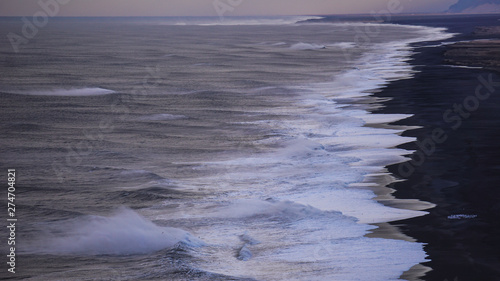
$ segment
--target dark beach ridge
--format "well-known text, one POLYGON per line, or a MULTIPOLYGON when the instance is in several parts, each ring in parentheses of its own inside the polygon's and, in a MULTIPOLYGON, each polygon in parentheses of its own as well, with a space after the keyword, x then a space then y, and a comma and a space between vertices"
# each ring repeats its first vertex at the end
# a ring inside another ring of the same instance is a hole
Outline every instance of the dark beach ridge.
POLYGON ((440 42, 429 42, 416 44, 416 52, 411 62, 419 72, 413 79, 393 82, 376 96, 392 98, 376 113, 394 113, 415 114, 411 117, 394 124, 422 127, 418 129, 406 131, 403 136, 417 137, 417 142, 405 144, 401 148, 415 151, 410 162, 389 167, 390 171, 406 181, 393 183, 390 187, 396 190, 394 196, 401 199, 414 198, 433 203, 437 206, 429 210, 430 215, 392 223, 404 233, 426 244, 425 249, 431 261, 423 265, 432 269, 421 279, 426 280, 500 280, 500 110, 499 43, 499 15, 483 15, 437 16, 394 16, 391 23, 446 27, 450 33, 459 33, 444 44, 440 42))

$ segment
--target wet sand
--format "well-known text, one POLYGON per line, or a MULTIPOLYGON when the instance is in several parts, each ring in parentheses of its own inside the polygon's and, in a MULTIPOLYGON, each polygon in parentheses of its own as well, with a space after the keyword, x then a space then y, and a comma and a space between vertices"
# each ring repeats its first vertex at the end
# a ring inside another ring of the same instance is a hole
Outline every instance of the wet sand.
MULTIPOLYGON (((393 23, 447 27, 450 32, 461 33, 448 41, 469 41, 435 47, 424 47, 435 43, 418 44, 412 63, 420 72, 413 79, 393 82, 376 97, 391 98, 378 113, 392 113, 415 114, 411 118, 396 122, 395 125, 418 126, 422 128, 406 131, 403 135, 417 138, 419 142, 402 145, 401 148, 417 151, 409 163, 390 166, 389 170, 405 181, 392 183, 389 187, 395 189, 394 197, 402 199, 418 199, 436 204, 435 208, 427 210, 430 214, 426 216, 390 223, 406 235, 426 244, 425 249, 431 261, 423 265, 432 269, 421 280, 500 280, 500 77, 498 73, 499 59, 499 15, 469 16, 427 16, 393 17, 393 23)), ((384 227, 379 231, 394 232, 392 228, 384 227)))

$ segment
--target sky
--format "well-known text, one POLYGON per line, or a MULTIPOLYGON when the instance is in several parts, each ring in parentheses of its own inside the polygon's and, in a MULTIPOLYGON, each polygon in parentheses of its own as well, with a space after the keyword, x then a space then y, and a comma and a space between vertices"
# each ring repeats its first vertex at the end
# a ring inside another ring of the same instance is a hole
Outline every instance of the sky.
POLYGON ((222 12, 227 16, 240 16, 261 15, 265 16, 276 15, 314 15, 337 14, 355 14, 377 12, 387 10, 389 5, 404 13, 419 13, 426 12, 435 13, 445 11, 451 5, 457 2, 457 0, 0 0, 0 16, 32 16, 40 11, 44 11, 40 3, 46 3, 49 10, 56 16, 216 16, 222 12), (57 2, 57 7, 53 4, 57 2))

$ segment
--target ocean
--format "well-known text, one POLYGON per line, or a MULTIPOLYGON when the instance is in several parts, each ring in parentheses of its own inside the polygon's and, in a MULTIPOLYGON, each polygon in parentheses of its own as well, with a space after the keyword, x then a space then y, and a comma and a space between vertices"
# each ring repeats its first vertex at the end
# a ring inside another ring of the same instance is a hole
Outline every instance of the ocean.
MULTIPOLYGON (((454 35, 441 28, 360 22, 306 23, 308 17, 264 18, 54 18, 16 51, 4 38, 0 47, 0 104, 2 168, 16 170, 16 274, 8 273, 6 262, 1 276, 31 280, 395 280, 428 258, 422 243, 401 234, 399 238, 376 235, 378 227, 384 223, 425 215, 432 204, 415 200, 395 200, 386 184, 399 180, 384 167, 409 160, 410 151, 394 147, 416 139, 400 135, 410 127, 387 125, 410 114, 372 114, 373 110, 384 106, 384 99, 371 96, 392 81, 412 78, 416 71, 408 62, 414 51, 410 43, 446 40, 454 35)), ((21 33, 22 21, 18 18, 3 18, 0 34, 21 33)), ((3 226, 2 237, 9 235, 3 226)), ((6 241, 2 247, 9 255, 6 241)))

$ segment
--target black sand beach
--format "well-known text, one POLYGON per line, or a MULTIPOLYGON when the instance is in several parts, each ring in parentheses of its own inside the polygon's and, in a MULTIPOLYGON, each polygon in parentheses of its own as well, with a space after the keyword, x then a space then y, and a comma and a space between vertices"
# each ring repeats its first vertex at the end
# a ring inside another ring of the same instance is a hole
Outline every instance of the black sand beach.
MULTIPOLYGON (((419 44, 411 63, 420 71, 413 79, 394 82, 376 96, 393 98, 378 113, 398 113, 415 114, 411 118, 397 122, 397 125, 418 126, 422 128, 406 131, 403 135, 418 138, 418 142, 401 146, 402 148, 417 151, 409 163, 389 167, 390 171, 407 181, 392 184, 397 198, 416 198, 436 204, 435 208, 428 210, 430 214, 426 216, 393 223, 405 233, 423 243, 427 243, 425 249, 431 261, 423 265, 432 269, 422 280, 500 280, 500 75, 495 71, 500 57, 494 55, 499 49, 498 44, 491 40, 487 47, 473 48, 465 43, 435 47, 424 47, 435 43, 419 44), (484 68, 457 67, 452 65, 484 68)), ((425 16, 393 17, 392 23, 446 27, 451 32, 461 34, 447 41, 466 41, 480 39, 498 39, 500 35, 493 32, 500 23, 498 15, 482 16, 425 16)))

